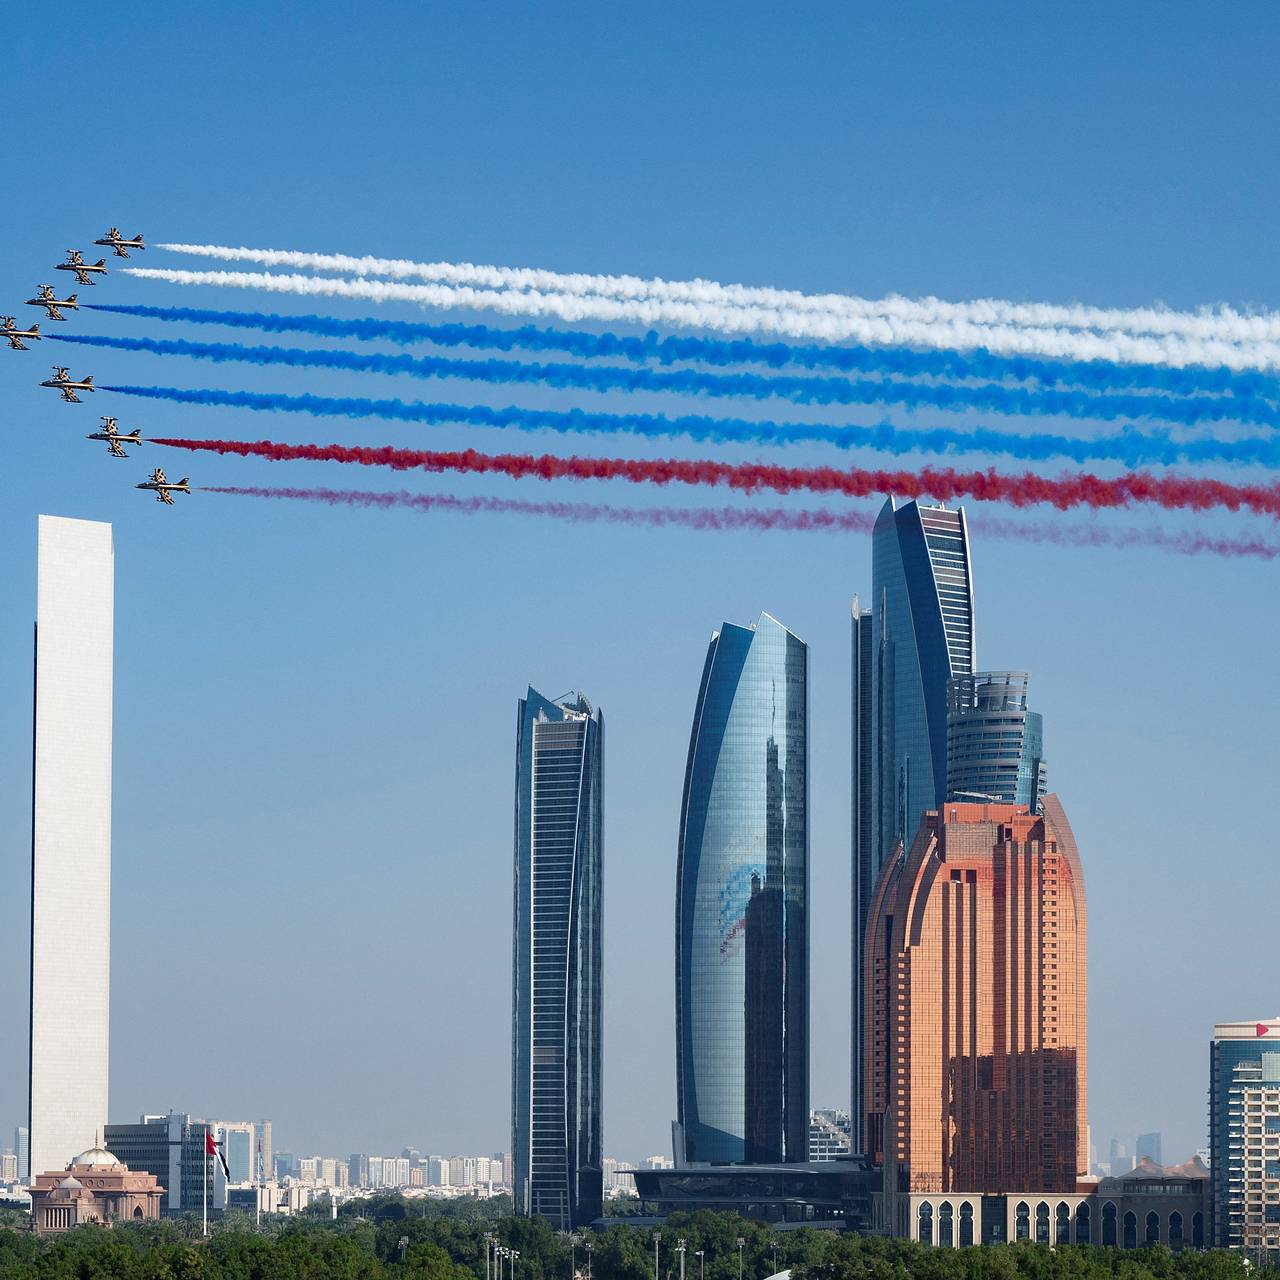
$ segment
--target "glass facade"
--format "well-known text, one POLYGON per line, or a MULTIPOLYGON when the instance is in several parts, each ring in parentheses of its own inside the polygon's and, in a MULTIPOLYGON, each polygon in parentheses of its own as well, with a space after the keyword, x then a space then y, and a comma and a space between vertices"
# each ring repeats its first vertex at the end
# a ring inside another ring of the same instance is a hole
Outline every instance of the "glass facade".
POLYGON ((677 1164, 804 1162, 808 1144, 808 837, 807 646, 768 614, 750 628, 726 624, 710 640, 695 710, 683 794, 677 869, 676 939, 678 1116, 675 1131, 677 1164))
POLYGON ((873 533, 873 644, 874 648, 872 730, 877 753, 874 844, 878 868, 898 842, 909 843, 919 826, 921 814, 946 802, 948 680, 975 670, 973 595, 967 528, 963 512, 910 503, 898 508, 890 498, 879 515, 873 533))
POLYGON ((513 1201, 516 1214, 545 1216, 557 1230, 570 1230, 601 1215, 603 1206, 601 1138, 601 901, 603 718, 581 695, 553 702, 531 688, 519 704, 516 756, 513 1005, 513 1201))
POLYGON ((855 1150, 866 1151, 864 1088, 867 1048, 863 1038, 865 979, 863 971, 868 912, 883 864, 897 843, 909 844, 925 811, 936 808, 946 800, 948 680, 974 671, 975 657, 972 575, 964 512, 910 503, 898 507, 891 497, 881 510, 872 537, 872 594, 869 611, 854 600, 852 626, 853 750, 853 913, 852 1104, 855 1150))
POLYGON ((862 608, 856 594, 851 602, 851 828, 853 843, 852 891, 851 1006, 851 1149, 859 1153, 863 1151, 862 1073, 865 1050, 863 1036, 865 1011, 862 972, 862 947, 870 904, 874 893, 879 866, 873 843, 874 788, 872 719, 873 671, 873 622, 871 610, 862 608))
POLYGON ((989 799, 1028 807, 1031 813, 1038 813, 1042 796, 1047 793, 1047 767, 1043 758, 1043 726, 1041 714, 1027 710, 1029 676, 1027 672, 1007 671, 959 675, 948 682, 947 758, 947 800, 989 799))
POLYGON ((1216 1247, 1240 1248, 1280 1259, 1280 1215, 1268 1218, 1267 1208, 1280 1203, 1280 1018, 1266 1021, 1218 1024, 1211 1047, 1210 1076, 1210 1172, 1212 1192, 1212 1239, 1216 1247))

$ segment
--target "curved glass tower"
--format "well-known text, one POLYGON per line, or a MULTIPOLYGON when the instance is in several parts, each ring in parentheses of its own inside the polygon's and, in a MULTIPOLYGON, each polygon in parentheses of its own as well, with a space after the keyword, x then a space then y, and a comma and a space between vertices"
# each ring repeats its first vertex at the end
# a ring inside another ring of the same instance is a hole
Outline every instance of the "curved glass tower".
POLYGON ((808 1158, 808 841, 807 646, 773 618, 764 613, 752 628, 725 624, 710 640, 694 716, 683 793, 677 873, 676 941, 678 1114, 674 1143, 677 1164, 802 1162, 808 1158))
POLYGON ((1040 714, 1027 709, 1029 673, 1016 670, 957 676, 949 682, 947 782, 948 800, 994 800, 1028 807, 1032 814, 1039 814, 1041 797, 1047 793, 1047 767, 1043 758, 1043 722, 1040 714))
POLYGON ((530 688, 518 707, 515 818, 512 1143, 514 1212, 546 1217, 557 1230, 569 1230, 602 1215, 601 1102, 601 893, 603 717, 580 695, 552 702, 530 688))
POLYGON ((908 503, 898 508, 890 498, 879 515, 873 533, 873 733, 876 746, 874 840, 877 871, 899 839, 906 845, 913 839, 923 813, 946 801, 948 680, 975 670, 973 591, 967 528, 963 511, 908 503))

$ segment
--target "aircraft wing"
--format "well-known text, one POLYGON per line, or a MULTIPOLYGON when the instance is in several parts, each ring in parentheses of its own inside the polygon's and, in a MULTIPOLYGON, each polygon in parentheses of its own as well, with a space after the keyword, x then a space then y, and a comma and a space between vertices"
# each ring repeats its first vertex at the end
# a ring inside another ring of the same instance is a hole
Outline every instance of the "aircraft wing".
POLYGON ((81 401, 74 391, 68 388, 63 388, 62 393, 64 399, 68 402, 80 403, 81 401))

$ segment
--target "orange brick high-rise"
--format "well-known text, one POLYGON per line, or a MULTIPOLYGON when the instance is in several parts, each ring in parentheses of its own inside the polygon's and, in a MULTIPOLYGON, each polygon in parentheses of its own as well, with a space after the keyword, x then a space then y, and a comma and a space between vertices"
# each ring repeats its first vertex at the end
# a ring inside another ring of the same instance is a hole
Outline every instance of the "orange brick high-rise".
POLYGON ((873 898, 867 933, 864 1103, 868 1152, 885 1164, 885 1188, 891 1192, 1073 1191, 1087 1168, 1087 921, 1082 863, 1058 797, 1049 795, 1037 816, 1020 806, 998 803, 951 803, 925 814, 911 849, 887 861, 873 898))

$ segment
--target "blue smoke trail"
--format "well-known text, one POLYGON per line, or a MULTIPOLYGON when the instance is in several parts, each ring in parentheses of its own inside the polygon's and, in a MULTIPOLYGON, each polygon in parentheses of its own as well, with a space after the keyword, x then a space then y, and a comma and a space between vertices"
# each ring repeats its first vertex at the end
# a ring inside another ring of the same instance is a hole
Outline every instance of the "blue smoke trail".
POLYGON ((83 309, 165 321, 209 324, 274 333, 294 332, 367 341, 386 340, 402 345, 422 343, 504 351, 559 352, 583 358, 614 358, 639 363, 699 363, 717 367, 758 364, 777 369, 793 366, 842 372, 954 379, 1012 380, 1047 387, 1078 386, 1097 391, 1153 390, 1176 394, 1206 393, 1237 396, 1243 399, 1280 399, 1280 377, 1263 372, 1210 368, 1115 363, 1101 360, 1078 362, 1046 358, 997 355, 987 351, 921 351, 905 348, 808 345, 659 335, 652 331, 640 337, 528 326, 507 329, 478 324, 408 322, 373 318, 343 319, 317 315, 289 315, 190 308, 81 303, 83 309))
POLYGON ((373 417, 430 424, 557 431, 563 433, 625 433, 652 440, 680 435, 700 442, 784 444, 815 441, 844 449, 864 448, 895 455, 985 453, 1039 462, 1061 456, 1081 463, 1105 459, 1133 467, 1184 462, 1223 462, 1280 467, 1280 440, 1177 441, 1167 432, 1140 433, 1130 430, 1097 439, 1082 439, 1046 434, 1018 436, 985 427, 963 432, 949 429, 902 429, 885 422, 872 426, 838 426, 685 416, 537 410, 512 405, 500 408, 375 399, 124 385, 102 386, 102 390, 172 402, 353 418, 373 417))
POLYGON ((1238 400, 1218 397, 1177 398, 1161 395, 1099 395, 1075 390, 1033 389, 986 384, 975 386, 938 385, 875 379, 852 380, 744 372, 721 374, 691 369, 667 370, 633 369, 602 365, 524 363, 506 360, 455 360, 442 357, 267 347, 144 338, 49 334, 53 340, 113 349, 257 364, 409 375, 420 378, 459 378, 491 384, 520 383, 593 391, 656 392, 723 397, 786 398, 802 404, 843 405, 899 404, 911 409, 976 410, 1011 415, 1057 415, 1094 420, 1157 418, 1188 427, 1210 422, 1247 420, 1280 426, 1280 407, 1254 402, 1244 408, 1238 400))

